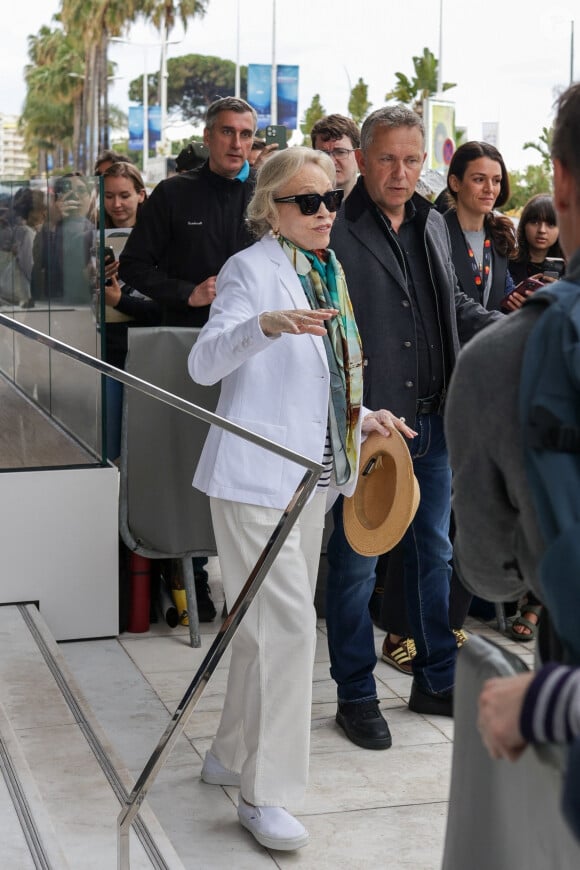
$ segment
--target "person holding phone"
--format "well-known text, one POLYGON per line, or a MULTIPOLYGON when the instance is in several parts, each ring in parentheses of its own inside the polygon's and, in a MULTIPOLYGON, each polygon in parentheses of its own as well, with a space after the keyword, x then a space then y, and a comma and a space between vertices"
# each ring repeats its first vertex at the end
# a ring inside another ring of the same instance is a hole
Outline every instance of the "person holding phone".
POLYGON ((528 278, 532 278, 547 283, 563 274, 565 267, 564 257, 559 241, 559 231, 553 197, 549 194, 537 194, 528 201, 522 210, 517 229, 517 252, 510 264, 510 271, 516 285, 528 278), (551 261, 555 258, 560 262, 555 271, 551 261))
POLYGON ((92 257, 94 225, 90 218, 94 202, 94 189, 91 181, 76 171, 54 179, 49 190, 48 217, 33 241, 33 266, 31 278, 31 291, 33 299, 53 301, 57 300, 78 306, 89 305, 92 299, 94 284, 94 272, 92 266, 92 257))
MULTIPOLYGON (((386 410, 368 411, 362 406, 362 349, 342 269, 329 245, 331 228, 342 200, 332 160, 327 155, 299 146, 273 154, 259 171, 255 195, 248 208, 249 223, 258 239, 250 248, 230 258, 218 275, 216 293, 209 317, 189 355, 189 375, 205 386, 222 381, 217 413, 321 463, 325 467, 315 492, 297 520, 232 641, 232 653, 225 700, 218 731, 202 768, 202 779, 209 784, 239 786, 238 820, 264 847, 292 851, 308 843, 307 829, 285 809, 302 799, 308 779, 312 676, 316 635, 316 614, 313 603, 329 487, 351 495, 357 481, 361 432, 377 431, 388 436, 394 427, 411 439, 416 433, 386 410)), ((216 427, 211 427, 194 478, 194 486, 208 494, 227 605, 231 607, 304 474, 299 466, 216 427)))
MULTIPOLYGON (((161 322, 161 311, 156 302, 121 281, 118 276, 119 261, 118 256, 137 221, 139 213, 147 196, 143 179, 138 169, 132 163, 119 161, 112 164, 103 174, 103 199, 106 239, 109 243, 104 250, 105 272, 105 333, 106 361, 119 368, 124 368, 128 344, 128 329, 143 326, 155 326, 161 322)), ((118 381, 107 378, 107 457, 114 461, 120 454, 121 424, 123 386, 118 381)))
MULTIPOLYGON (((509 269, 516 284, 515 290, 504 300, 504 310, 508 313, 519 309, 529 295, 547 283, 551 283, 564 273, 565 261, 559 241, 559 231, 555 206, 552 196, 548 194, 539 194, 532 197, 525 205, 519 220, 517 232, 518 247, 516 257, 511 261, 509 269)), ((509 632, 513 640, 520 642, 528 642, 536 639, 542 608, 541 602, 532 590, 528 591, 519 607, 519 611, 509 628, 509 632)))

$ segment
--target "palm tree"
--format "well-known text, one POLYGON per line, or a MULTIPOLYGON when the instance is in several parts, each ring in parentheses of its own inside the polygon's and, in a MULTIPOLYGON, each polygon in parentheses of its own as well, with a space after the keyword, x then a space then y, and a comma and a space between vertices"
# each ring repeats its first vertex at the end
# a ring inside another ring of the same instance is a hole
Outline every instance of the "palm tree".
POLYGON ((108 88, 109 66, 107 56, 109 38, 119 36, 139 17, 151 20, 161 31, 164 46, 168 35, 179 17, 185 28, 190 17, 205 14, 208 0, 112 0, 62 0, 61 18, 66 29, 81 39, 85 50, 85 63, 83 101, 84 112, 82 128, 86 131, 87 146, 83 155, 80 141, 77 150, 77 159, 81 169, 85 172, 92 167, 98 151, 108 147, 108 88))
MULTIPOLYGON (((185 31, 187 28, 188 20, 193 17, 204 17, 209 0, 180 0, 176 3, 172 0, 144 0, 140 5, 142 9, 141 13, 144 17, 148 17, 161 34, 161 41, 160 74, 158 78, 158 101, 162 108, 163 116, 167 107, 167 43, 169 34, 179 18, 185 31)), ((163 141, 164 131, 161 131, 163 141)), ((164 122, 162 118, 162 127, 164 122)))
POLYGON ((137 0, 62 0, 60 18, 67 33, 84 46, 84 77, 81 128, 83 134, 75 144, 75 165, 83 171, 91 171, 98 151, 108 146, 108 88, 109 66, 107 58, 107 47, 110 36, 119 36, 125 27, 134 20, 139 12, 137 0))
POLYGON ((82 51, 59 27, 53 30, 45 26, 34 36, 28 38, 28 53, 30 62, 25 69, 25 78, 27 85, 27 94, 21 119, 22 128, 29 150, 38 150, 37 164, 46 168, 46 151, 55 151, 57 167, 68 163, 68 153, 80 122, 80 103, 82 96, 82 51))
MULTIPOLYGON (((396 100, 413 108, 418 114, 422 115, 424 100, 437 92, 438 68, 438 62, 433 53, 425 46, 422 56, 416 56, 412 58, 415 75, 410 79, 403 73, 399 72, 395 73, 397 81, 396 87, 385 95, 385 100, 396 100)), ((442 83, 442 90, 446 91, 456 86, 456 83, 442 83)))
POLYGON ((550 175, 552 171, 552 159, 551 152, 553 133, 553 126, 549 128, 544 126, 537 142, 529 141, 524 143, 523 149, 531 149, 537 151, 541 157, 541 164, 546 173, 550 175))

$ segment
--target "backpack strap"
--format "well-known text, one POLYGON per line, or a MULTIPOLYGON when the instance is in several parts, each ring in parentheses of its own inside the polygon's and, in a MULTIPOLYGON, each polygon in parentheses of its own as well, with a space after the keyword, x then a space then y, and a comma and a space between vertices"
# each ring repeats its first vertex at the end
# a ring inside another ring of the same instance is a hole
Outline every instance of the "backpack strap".
MULTIPOLYGON (((551 342, 547 342, 548 326, 543 316, 552 306, 556 306, 554 312, 564 316, 580 336, 580 319, 578 308, 580 289, 577 284, 567 281, 558 282, 534 293, 527 299, 524 305, 542 305, 544 310, 528 339, 522 376, 522 381, 526 381, 527 364, 531 362, 530 355, 534 354, 536 366, 548 360, 555 367, 558 361, 554 362, 554 354, 564 355, 563 336, 560 332, 550 334, 551 342)), ((537 371, 533 386, 528 382, 526 390, 528 400, 526 417, 522 419, 527 447, 536 450, 545 450, 568 453, 580 453, 580 426, 564 421, 555 413, 537 400, 533 402, 534 389, 542 375, 541 371, 537 371)))

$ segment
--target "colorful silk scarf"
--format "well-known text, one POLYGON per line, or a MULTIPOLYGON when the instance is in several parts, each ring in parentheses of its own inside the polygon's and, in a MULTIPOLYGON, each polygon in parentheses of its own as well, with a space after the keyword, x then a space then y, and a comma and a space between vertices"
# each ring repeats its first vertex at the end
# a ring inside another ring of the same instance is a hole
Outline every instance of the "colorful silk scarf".
POLYGON ((316 253, 299 248, 283 236, 277 239, 299 278, 311 308, 337 308, 340 313, 333 319, 325 322, 327 333, 323 340, 329 365, 331 384, 331 401, 329 407, 329 424, 334 466, 335 481, 339 485, 345 485, 355 473, 357 457, 357 444, 356 433, 362 400, 363 385, 362 368, 362 349, 343 270, 333 251, 327 250, 328 261, 324 262, 316 253))

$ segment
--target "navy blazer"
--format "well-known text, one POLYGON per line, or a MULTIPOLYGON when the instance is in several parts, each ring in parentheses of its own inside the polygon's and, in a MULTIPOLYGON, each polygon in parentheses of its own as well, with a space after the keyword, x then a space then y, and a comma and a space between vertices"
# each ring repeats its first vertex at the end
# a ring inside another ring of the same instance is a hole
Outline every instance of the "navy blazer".
MULTIPOLYGON (((404 276, 392 248, 372 211, 374 207, 366 194, 363 177, 359 177, 355 187, 339 211, 331 233, 331 245, 344 269, 357 323, 362 340, 364 361, 364 405, 370 409, 386 408, 410 421, 415 418, 418 397, 417 346, 415 314, 404 276)), ((413 198, 423 230, 424 243, 434 292, 439 313, 439 323, 450 368, 454 364, 460 345, 501 315, 484 309, 460 291, 453 265, 448 231, 442 215, 416 193, 413 198)))

